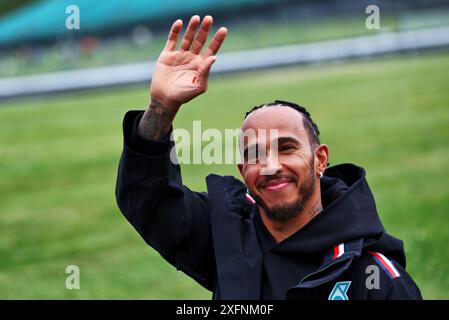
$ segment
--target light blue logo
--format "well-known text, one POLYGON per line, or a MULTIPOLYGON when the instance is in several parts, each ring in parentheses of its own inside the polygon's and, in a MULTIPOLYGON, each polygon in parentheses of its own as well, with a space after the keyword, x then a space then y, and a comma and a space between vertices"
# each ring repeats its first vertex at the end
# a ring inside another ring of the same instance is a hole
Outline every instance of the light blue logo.
POLYGON ((348 295, 347 297, 347 292, 350 286, 351 282, 352 281, 345 281, 341 282, 337 282, 335 285, 328 298, 328 300, 349 300, 348 295))

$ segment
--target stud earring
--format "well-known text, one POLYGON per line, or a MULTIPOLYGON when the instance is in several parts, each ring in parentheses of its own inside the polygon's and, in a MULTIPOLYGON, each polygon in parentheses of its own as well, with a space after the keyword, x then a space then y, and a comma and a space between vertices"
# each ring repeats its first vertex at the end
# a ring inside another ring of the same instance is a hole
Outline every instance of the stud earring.
POLYGON ((319 178, 322 178, 323 177, 323 173, 321 172, 319 172, 319 178))

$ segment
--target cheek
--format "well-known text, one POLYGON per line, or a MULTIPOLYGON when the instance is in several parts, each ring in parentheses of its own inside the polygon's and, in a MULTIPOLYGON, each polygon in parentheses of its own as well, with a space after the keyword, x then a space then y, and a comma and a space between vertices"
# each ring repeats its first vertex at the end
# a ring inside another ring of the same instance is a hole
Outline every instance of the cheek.
POLYGON ((284 166, 289 170, 295 173, 299 178, 300 179, 306 175, 312 170, 313 170, 313 167, 311 167, 312 163, 311 155, 301 154, 290 154, 292 155, 282 156, 280 158, 281 162, 283 166, 284 166))
POLYGON ((254 187, 259 174, 259 170, 257 165, 253 164, 248 164, 250 165, 245 165, 242 171, 243 178, 245 183, 248 187, 254 187))

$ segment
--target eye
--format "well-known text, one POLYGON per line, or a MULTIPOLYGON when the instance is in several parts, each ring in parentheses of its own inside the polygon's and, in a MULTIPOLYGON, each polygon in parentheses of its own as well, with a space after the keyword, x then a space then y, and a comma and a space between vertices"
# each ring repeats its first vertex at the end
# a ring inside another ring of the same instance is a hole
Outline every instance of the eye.
POLYGON ((285 152, 294 150, 297 148, 293 145, 289 144, 285 145, 283 145, 279 147, 279 151, 281 152, 285 152))

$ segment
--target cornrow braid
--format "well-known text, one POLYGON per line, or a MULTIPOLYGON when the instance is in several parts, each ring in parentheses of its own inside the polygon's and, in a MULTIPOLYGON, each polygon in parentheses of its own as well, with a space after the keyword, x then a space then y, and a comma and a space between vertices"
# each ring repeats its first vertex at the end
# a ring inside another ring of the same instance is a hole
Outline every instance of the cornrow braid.
POLYGON ((313 147, 320 144, 319 136, 320 132, 318 127, 312 119, 310 113, 306 109, 306 108, 295 103, 281 100, 276 100, 272 102, 255 106, 245 114, 245 119, 253 112, 261 108, 277 106, 284 106, 292 108, 299 112, 303 115, 303 123, 308 135, 310 141, 312 146, 313 147))

